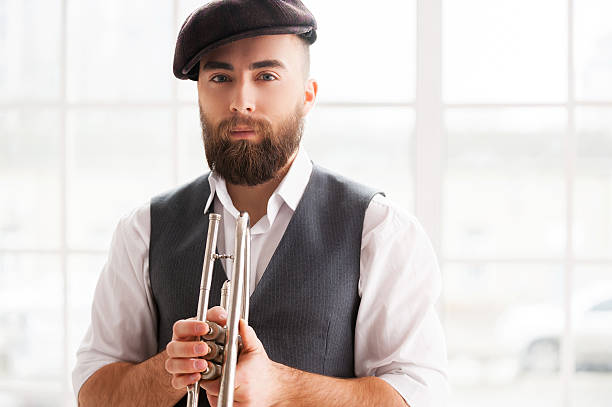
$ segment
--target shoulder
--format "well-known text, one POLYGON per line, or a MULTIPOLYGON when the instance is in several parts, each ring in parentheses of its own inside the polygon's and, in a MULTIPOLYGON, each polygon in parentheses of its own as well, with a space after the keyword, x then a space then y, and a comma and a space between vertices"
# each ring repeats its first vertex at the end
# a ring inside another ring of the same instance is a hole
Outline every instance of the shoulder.
POLYGON ((146 245, 147 251, 151 232, 152 215, 162 212, 180 212, 182 206, 185 201, 194 200, 198 201, 198 197, 193 195, 205 195, 204 203, 208 197, 206 191, 210 190, 207 173, 189 182, 159 194, 122 216, 117 224, 113 238, 113 248, 119 243, 127 244, 142 243, 146 245))
POLYGON ((316 195, 318 199, 329 200, 327 204, 337 206, 348 209, 358 207, 360 211, 364 212, 372 199, 376 194, 382 193, 381 191, 363 184, 325 168, 314 164, 309 187, 316 195))
POLYGON ((371 200, 366 211, 364 226, 364 235, 384 225, 395 228, 405 228, 422 230, 422 226, 415 215, 407 210, 396 202, 382 194, 376 194, 371 200))
POLYGON ((360 288, 364 290, 364 284, 378 286, 372 282, 392 281, 397 282, 402 281, 419 286, 422 294, 436 299, 439 294, 441 283, 438 263, 436 254, 430 239, 425 230, 415 215, 409 212, 388 198, 377 194, 372 200, 366 211, 363 228, 361 252, 361 273, 360 288))
POLYGON ((356 193, 364 193, 373 195, 378 192, 376 189, 361 183, 321 166, 314 164, 313 167, 312 179, 321 182, 323 182, 330 186, 341 189, 353 191, 356 193))
POLYGON ((390 251, 400 252, 409 256, 412 261, 436 262, 435 250, 427 233, 417 217, 392 200, 382 195, 376 195, 371 201, 366 211, 364 220, 362 238, 362 250, 374 256, 380 255, 381 249, 385 252, 390 251))
POLYGON ((140 257, 145 256, 149 249, 151 223, 150 218, 150 202, 146 202, 120 218, 116 227, 111 245, 111 256, 119 251, 124 252, 130 257, 140 257))
POLYGON ((207 199, 210 192, 210 187, 208 179, 210 173, 207 173, 189 182, 155 196, 151 200, 152 211, 165 208, 172 209, 177 207, 191 200, 200 198, 207 199))

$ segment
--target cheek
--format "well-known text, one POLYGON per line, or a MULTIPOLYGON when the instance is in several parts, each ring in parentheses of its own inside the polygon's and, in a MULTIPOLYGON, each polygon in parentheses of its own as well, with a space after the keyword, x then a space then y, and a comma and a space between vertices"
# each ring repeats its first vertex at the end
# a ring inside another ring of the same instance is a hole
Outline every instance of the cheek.
POLYGON ((266 110, 269 110, 269 114, 275 116, 285 116, 287 112, 295 110, 295 106, 299 103, 301 96, 297 90, 293 87, 285 86, 280 86, 273 89, 269 89, 268 91, 261 95, 260 106, 266 106, 266 110))
POLYGON ((205 114, 210 117, 210 116, 215 117, 225 112, 227 109, 226 104, 221 95, 216 96, 209 94, 201 94, 199 97, 199 103, 203 110, 205 114))

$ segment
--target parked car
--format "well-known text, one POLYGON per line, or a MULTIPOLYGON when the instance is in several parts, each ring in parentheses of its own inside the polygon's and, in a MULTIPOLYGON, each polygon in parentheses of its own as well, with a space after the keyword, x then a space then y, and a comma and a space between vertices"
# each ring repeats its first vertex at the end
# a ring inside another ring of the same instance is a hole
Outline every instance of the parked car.
MULTIPOLYGON (((565 320, 564 308, 562 304, 533 304, 513 307, 503 314, 498 321, 496 329, 498 341, 505 349, 516 357, 519 362, 521 370, 542 371, 551 372, 559 369, 560 361, 561 338, 564 332, 565 320)), ((580 370, 612 370, 612 281, 604 281, 588 287, 576 293, 571 306, 576 367, 580 370)))

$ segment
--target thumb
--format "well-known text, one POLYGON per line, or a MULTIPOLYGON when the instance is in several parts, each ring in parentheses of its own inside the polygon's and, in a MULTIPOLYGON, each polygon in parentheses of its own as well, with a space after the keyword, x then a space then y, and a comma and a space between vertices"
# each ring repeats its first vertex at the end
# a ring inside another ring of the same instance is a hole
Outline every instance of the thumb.
POLYGON ((243 347, 242 352, 248 353, 253 352, 265 352, 263 345, 257 336, 253 328, 248 325, 244 319, 240 319, 239 324, 239 332, 242 339, 243 347))

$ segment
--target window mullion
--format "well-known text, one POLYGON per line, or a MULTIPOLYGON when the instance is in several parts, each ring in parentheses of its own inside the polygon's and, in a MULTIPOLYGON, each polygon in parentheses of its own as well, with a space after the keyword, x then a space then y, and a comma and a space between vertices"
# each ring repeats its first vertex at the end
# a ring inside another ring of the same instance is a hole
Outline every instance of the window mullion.
POLYGON ((442 124, 442 89, 441 85, 442 71, 442 0, 417 0, 417 74, 415 111, 416 115, 415 134, 415 212, 428 234, 436 251, 440 255, 441 243, 442 183, 444 140, 442 124))
POLYGON ((568 118, 565 144, 566 202, 566 246, 564 276, 564 320, 565 318, 563 337, 561 343, 561 358, 562 404, 567 407, 571 406, 572 390, 574 384, 575 360, 575 351, 574 346, 572 309, 575 263, 573 243, 574 182, 575 178, 576 152, 575 96, 574 56, 573 41, 574 21, 573 8, 574 0, 568 0, 567 19, 568 28, 567 33, 567 58, 568 102, 567 107, 568 118))
POLYGON ((60 184, 60 262, 63 284, 62 292, 63 332, 62 339, 63 349, 61 386, 64 406, 73 406, 69 366, 69 337, 70 321, 68 295, 69 286, 67 264, 68 251, 67 236, 67 181, 68 174, 67 151, 68 147, 67 126, 67 111, 68 107, 67 92, 67 0, 61 0, 60 31, 60 102, 61 106, 60 110, 60 184))

